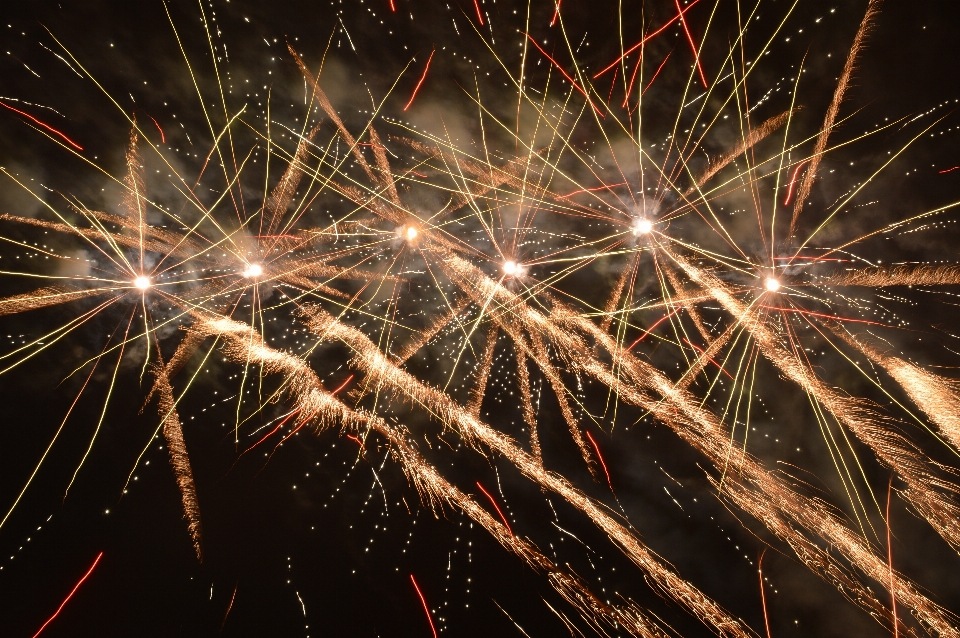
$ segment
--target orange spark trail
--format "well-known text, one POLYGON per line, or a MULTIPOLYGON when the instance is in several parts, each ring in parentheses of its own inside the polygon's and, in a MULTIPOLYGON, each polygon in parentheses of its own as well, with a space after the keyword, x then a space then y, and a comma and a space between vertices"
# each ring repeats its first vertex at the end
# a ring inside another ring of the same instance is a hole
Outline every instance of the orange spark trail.
POLYGON ((610 475, 608 469, 602 456, 599 449, 598 445, 590 433, 589 430, 585 430, 585 434, 592 445, 604 471, 608 484, 612 492, 613 489, 610 475))
MULTIPOLYGON (((636 77, 643 59, 641 55, 638 59, 633 72, 630 80, 629 85, 625 93, 625 97, 621 108, 625 108, 628 106, 630 97, 636 77)), ((614 82, 616 78, 616 72, 615 70, 614 82)))
POLYGON ((554 26, 555 23, 559 15, 561 0, 557 0, 555 11, 553 15, 552 19, 549 25, 550 27, 554 26))
POLYGON ((512 530, 507 519, 499 507, 497 503, 491 494, 483 487, 478 480, 476 483, 478 487, 488 499, 491 503, 497 512, 504 524, 507 528, 511 535, 513 534, 512 530))
POLYGON ((410 575, 411 581, 420 599, 428 619, 434 638, 437 638, 437 634, 428 605, 412 573, 410 575))
POLYGON ((866 286, 875 287, 921 285, 941 285, 960 284, 960 267, 952 265, 937 266, 925 265, 913 266, 879 267, 849 271, 843 271, 830 275, 820 282, 832 286, 866 286))
MULTIPOLYGON (((705 77, 700 61, 700 56, 688 27, 686 20, 681 18, 681 22, 683 26, 685 33, 695 59, 700 78, 704 88, 708 88, 708 84, 705 77)), ((680 5, 679 0, 675 0, 676 6, 679 13, 678 15, 682 15, 683 11, 680 5)))
POLYGON ((101 551, 92 565, 82 578, 77 583, 73 589, 61 604, 57 610, 40 628, 34 635, 32 638, 37 638, 44 630, 59 614, 68 602, 87 578, 89 577, 104 554, 101 551))
POLYGON ((414 100, 416 95, 424 81, 426 77, 432 58, 435 53, 435 48, 431 53, 425 66, 423 73, 414 90, 412 94, 410 99, 406 105, 403 110, 406 111, 412 104, 414 100))
POLYGON ((684 338, 682 340, 693 348, 703 356, 704 356, 705 360, 713 364, 719 368, 728 378, 733 379, 735 378, 727 372, 726 369, 711 357, 707 357, 705 351, 688 340, 689 339, 684 338))
POLYGON ((63 133, 49 125, 48 125, 29 114, 13 107, 1 101, 0 104, 1 105, 11 110, 28 118, 38 125, 52 132, 60 137, 73 147, 82 152, 82 147, 73 141, 63 133))
POLYGON ((564 70, 562 66, 547 53, 536 41, 533 37, 526 33, 522 32, 534 45, 561 73, 587 100, 593 109, 602 117, 604 117, 603 113, 600 110, 592 101, 584 89, 564 70))
POLYGON ((960 165, 951 168, 939 171, 940 175, 941 174, 949 173, 955 170, 960 169, 960 165))
POLYGON ((595 78, 599 77, 617 65, 628 55, 642 46, 651 39, 665 30, 674 22, 683 16, 683 14, 697 4, 700 0, 695 0, 690 5, 680 11, 680 13, 649 35, 644 37, 641 41, 622 54, 618 59, 593 76, 595 78))
POLYGON ((292 412, 288 415, 270 432, 263 437, 256 443, 243 452, 241 455, 242 456, 264 442, 264 441, 275 433, 293 417, 301 411, 298 409, 292 412))
POLYGON ((800 172, 802 169, 810 160, 807 160, 797 165, 797 166, 794 170, 793 174, 789 183, 788 191, 783 204, 785 206, 789 205, 794 191, 794 187, 800 172))

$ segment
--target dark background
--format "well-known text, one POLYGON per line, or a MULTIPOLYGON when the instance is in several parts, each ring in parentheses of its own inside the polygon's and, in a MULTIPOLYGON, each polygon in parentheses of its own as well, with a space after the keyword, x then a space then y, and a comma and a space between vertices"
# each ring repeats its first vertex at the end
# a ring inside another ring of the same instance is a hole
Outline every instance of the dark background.
MULTIPOLYGON (((382 449, 371 448, 359 459, 355 443, 332 432, 297 435, 270 459, 236 458, 231 427, 235 404, 220 400, 235 393, 237 370, 221 364, 192 393, 180 409, 194 468, 204 524, 205 561, 196 562, 165 451, 151 444, 125 495, 122 485, 156 424, 155 410, 140 411, 146 389, 135 363, 121 369, 97 442, 66 499, 63 493, 101 415, 110 378, 101 372, 79 403, 32 485, 0 531, 0 634, 33 636, 102 550, 101 562, 44 636, 292 635, 429 636, 430 630, 408 576, 414 574, 444 635, 522 635, 508 615, 530 636, 568 635, 546 603, 573 616, 548 585, 456 512, 430 511, 382 449)), ((463 92, 477 79, 492 109, 508 113, 517 96, 495 79, 502 72, 471 26, 477 23, 472 2, 397 2, 395 14, 387 2, 217 2, 202 5, 218 46, 231 109, 247 103, 251 114, 262 114, 266 85, 275 99, 271 119, 290 121, 303 111, 303 81, 283 44, 288 39, 315 70, 330 40, 322 83, 353 129, 370 107, 368 88, 379 101, 411 59, 385 112, 431 131, 445 128, 464 144, 476 144, 475 108, 463 92), (431 50, 437 50, 422 91, 408 113, 402 110, 431 50)), ((6 2, 1 10, 0 99, 64 131, 113 175, 121 175, 129 123, 101 90, 53 56, 66 47, 120 106, 143 123, 156 118, 186 171, 199 166, 185 149, 204 154, 211 141, 193 84, 162 2, 6 2)), ((938 171, 960 164, 955 101, 960 97, 960 51, 954 2, 885 2, 841 115, 858 113, 838 134, 842 140, 889 120, 928 114, 911 128, 874 137, 828 158, 820 172, 839 169, 843 175, 823 180, 813 198, 828 203, 876 170, 878 160, 943 115, 942 121, 864 196, 883 205, 851 220, 839 236, 957 200, 959 174, 938 171)), ((685 577, 763 634, 756 566, 765 535, 752 521, 738 521, 712 494, 695 455, 670 432, 625 410, 614 436, 597 432, 620 503, 580 467, 561 426, 545 438, 545 457, 592 495, 626 512, 644 540, 685 577)), ((506 462, 424 448, 466 492, 477 481, 499 488, 511 525, 580 573, 600 596, 618 592, 648 606, 683 635, 708 635, 708 629, 653 593, 613 545, 566 506, 532 488, 506 462)), ((0 509, 12 504, 68 410, 87 373, 65 376, 98 350, 119 321, 104 316, 0 377, 0 509)), ((816 131, 866 3, 800 1, 751 83, 751 99, 775 93, 756 115, 765 118, 786 108, 793 70, 806 58, 796 130, 816 131)), ((775 545, 765 556, 771 636, 882 635, 882 629, 775 545)), ((105 176, 29 129, 17 113, 0 111, 0 164, 60 208, 59 191, 102 210, 115 205, 118 190, 105 176)), ((894 497, 896 564, 949 609, 960 610, 959 559, 894 497)), ((802 415, 804 401, 771 373, 762 383, 764 406, 778 415, 769 433, 804 447, 794 462, 815 474, 818 487, 840 502, 822 444, 802 415)), ((572 43, 587 37, 577 60, 588 69, 600 69, 618 56, 617 3, 564 0, 561 13, 572 43)), ((895 313, 912 320, 918 332, 901 335, 900 345, 925 363, 954 367, 957 355, 943 346, 955 313, 946 303, 912 295, 895 313)), ((653 65, 672 50, 671 62, 650 95, 650 140, 664 136, 688 76, 691 52, 674 28, 648 47, 653 65)), ((198 4, 177 1, 166 4, 211 112, 223 120, 198 4)), ((948 225, 863 249, 871 259, 956 261, 956 235, 948 225)), ((498 53, 515 74, 526 5, 482 2, 498 53)), ((63 320, 54 310, 0 319, 5 352, 63 320)), ((637 41, 643 19, 656 26, 676 13, 672 2, 624 3, 624 42, 637 41)), ((554 8, 546 2, 530 7, 530 31, 565 64, 570 58, 548 25, 554 8)), ((39 203, 3 177, 0 212, 45 217, 39 203)), ((735 36, 733 2, 721 0, 713 33, 717 46, 735 36)), ((760 19, 779 22, 791 6, 782 0, 761 4, 760 19)), ((706 2, 689 13, 692 32, 702 33, 711 12, 706 2)), ((851 392, 868 392, 827 360, 820 364, 851 392)), ((0 250, 2 264, 31 259, 23 248, 7 243, 0 250)), ((4 295, 29 290, 32 282, 5 275, 0 281, 4 295)), ((2 236, 35 242, 38 236, 4 223, 2 236)), ((887 472, 869 465, 872 484, 885 495, 887 472)), ((541 420, 562 425, 554 406, 544 405, 541 420)), ((759 448, 767 461, 789 457, 778 448, 759 448)), ((587 385, 586 400, 603 402, 605 390, 587 385)), ((509 406, 490 416, 492 421, 516 419, 509 406)), ((710 153, 724 148, 723 134, 706 142, 710 153)), ((708 76, 717 57, 709 47, 703 57, 708 76)), ((506 384, 490 388, 493 400, 510 392, 506 384)), ((531 87, 546 77, 530 63, 531 87)), ((757 49, 772 31, 749 35, 757 49)), ((177 194, 161 188, 161 201, 175 202, 177 194)))

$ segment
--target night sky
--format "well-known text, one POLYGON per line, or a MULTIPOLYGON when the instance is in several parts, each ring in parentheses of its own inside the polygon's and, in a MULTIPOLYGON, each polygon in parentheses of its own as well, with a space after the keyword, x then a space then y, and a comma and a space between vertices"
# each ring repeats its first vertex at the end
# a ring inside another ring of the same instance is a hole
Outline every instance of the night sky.
MULTIPOLYGON (((400 196, 423 220, 442 208, 450 197, 451 177, 397 137, 444 140, 452 147, 500 167, 526 148, 564 147, 563 176, 548 189, 554 194, 573 194, 577 214, 552 214, 552 198, 515 256, 495 252, 476 217, 441 223, 435 230, 472 247, 477 268, 501 279, 503 258, 531 263, 526 281, 550 281, 562 268, 571 270, 531 304, 546 309, 554 295, 596 318, 634 253, 642 256, 630 303, 640 305, 662 295, 650 251, 636 241, 587 245, 611 234, 607 210, 623 210, 624 193, 595 187, 629 182, 641 193, 630 133, 662 161, 664 144, 693 129, 704 134, 690 156, 691 175, 743 136, 740 123, 754 126, 795 106, 788 132, 793 162, 811 152, 867 2, 697 0, 685 24, 697 42, 707 33, 699 60, 713 91, 706 97, 682 23, 675 22, 645 45, 642 67, 625 108, 623 80, 611 71, 591 80, 599 117, 546 56, 584 82, 678 13, 674 1, 338 0, 337 1, 3 2, 0 59, 0 215, 73 223, 80 218, 73 205, 119 214, 132 117, 153 148, 141 146, 153 225, 192 221, 191 198, 214 210, 226 228, 261 209, 297 147, 297 135, 321 121, 316 157, 325 151, 345 157, 347 148, 308 90, 288 43, 313 72, 346 126, 358 136, 372 118, 396 172, 424 172, 400 196), (519 119, 516 84, 524 61, 526 101, 519 119), (224 155, 208 154, 230 117, 240 113, 219 145, 224 155), (247 162, 225 193, 224 174, 247 162), (535 117, 534 103, 563 120, 535 117), (749 19, 743 46, 733 44, 749 19)), ((447 636, 603 636, 549 585, 453 506, 431 506, 411 485, 384 440, 371 435, 362 448, 339 427, 304 428, 276 447, 282 434, 245 454, 290 411, 284 393, 269 401, 282 379, 226 360, 209 339, 173 381, 203 520, 203 561, 197 561, 162 437, 156 399, 145 405, 154 377, 143 369, 149 347, 170 359, 188 323, 159 300, 135 295, 90 243, 69 233, 0 218, 0 296, 5 298, 57 283, 90 284, 94 277, 125 287, 117 301, 65 334, 51 332, 97 307, 98 297, 0 317, 0 635, 32 636, 55 611, 102 552, 102 558, 42 636, 430 636, 433 634, 411 574, 430 609, 436 631, 447 636), (143 333, 143 309, 162 327, 116 350, 125 337, 143 333)), ((804 567, 790 547, 716 491, 719 470, 656 418, 612 396, 602 384, 576 374, 554 350, 550 359, 561 369, 578 422, 602 450, 603 468, 594 477, 572 439, 546 375, 530 365, 544 466, 566 478, 628 525, 655 554, 759 636, 881 636, 892 632, 804 567), (757 569, 762 554, 766 621, 757 569)), ((815 236, 810 251, 837 247, 882 227, 960 201, 960 40, 955 2, 884 2, 858 61, 798 233, 805 238, 853 193, 842 213, 815 236)), ((341 344, 316 344, 289 298, 342 310, 344 298, 295 290, 271 280, 235 294, 233 310, 215 309, 249 323, 253 303, 270 346, 306 356, 327 390, 410 430, 411 439, 444 476, 607 601, 630 599, 679 636, 714 635, 711 629, 649 583, 621 549, 579 511, 526 478, 504 457, 466 447, 457 433, 398 397, 375 396, 341 344)), ((740 380, 749 375, 753 397, 747 444, 743 440, 743 417, 732 449, 745 447, 780 477, 831 508, 887 558, 885 517, 889 484, 893 565, 943 608, 960 614, 960 557, 908 503, 903 482, 850 433, 819 422, 806 394, 742 341, 729 346, 726 369, 740 380)), ((784 271, 785 283, 797 282, 796 307, 864 322, 902 356, 946 378, 960 368, 959 287, 802 288, 837 265, 784 271)), ((411 327, 395 339, 409 340, 443 309, 428 262, 394 238, 391 226, 316 184, 297 226, 319 228, 337 219, 363 220, 384 236, 359 267, 385 276, 374 294, 353 278, 329 284, 344 296, 366 295, 366 309, 344 316, 376 341, 387 318, 411 327)), ((960 456, 922 425, 929 423, 889 375, 867 365, 866 376, 810 328, 802 335, 814 369, 828 383, 868 402, 931 459, 956 476, 960 456)), ((958 208, 898 227, 832 254, 848 266, 958 263, 958 208)), ((447 330, 406 365, 422 380, 466 405, 487 331, 447 330)), ((675 318, 702 342, 678 346, 673 322, 661 323, 664 307, 632 312, 609 331, 675 381, 704 342, 686 315, 675 318)), ((479 417, 526 445, 514 347, 501 331, 479 417)), ((734 255, 729 241, 696 214, 670 216, 678 207, 677 189, 661 188, 653 165, 643 167, 649 192, 638 213, 665 220, 656 231, 720 255, 734 255)), ((749 187, 724 190, 713 203, 739 250, 757 264, 770 259, 749 187)), ((729 379, 712 391, 706 376, 690 387, 711 411, 735 423, 729 379)), ((704 322, 718 336, 731 322, 719 305, 708 301, 699 307, 704 322)), ((755 148, 755 158, 779 157, 783 129, 755 148)), ((337 178, 370 187, 362 171, 347 159, 337 178)), ((902 605, 901 631, 927 635, 902 605)), ((238 268, 210 253, 197 269, 238 268)), ((722 273, 743 292, 754 286, 741 272, 722 273)), ((885 586, 853 570, 888 605, 885 586)), ((774 174, 755 190, 773 202, 774 174)), ((518 214, 502 219, 499 238, 508 237, 518 214)), ((463 326, 477 320, 480 306, 469 305, 463 326)), ((775 246, 778 256, 798 248, 787 241, 775 246)))

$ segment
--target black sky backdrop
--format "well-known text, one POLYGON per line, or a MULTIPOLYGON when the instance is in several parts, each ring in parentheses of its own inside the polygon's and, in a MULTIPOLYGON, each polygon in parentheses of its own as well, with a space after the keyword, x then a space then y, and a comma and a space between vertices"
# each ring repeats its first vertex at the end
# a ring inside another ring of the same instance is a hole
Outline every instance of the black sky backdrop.
MULTIPOLYGON (((157 424, 156 408, 141 410, 149 385, 140 378, 141 357, 122 366, 94 447, 65 499, 66 488, 102 413, 110 374, 96 374, 34 481, 0 531, 0 634, 33 636, 102 551, 97 568, 43 636, 430 636, 430 628, 409 577, 414 574, 445 636, 492 636, 569 636, 550 606, 574 614, 547 584, 456 511, 431 512, 381 447, 373 446, 358 460, 356 444, 332 431, 298 435, 269 459, 237 458, 231 427, 235 405, 220 400, 235 393, 239 368, 219 363, 179 407, 197 483, 204 525, 204 562, 193 553, 165 449, 151 445, 124 495, 126 477, 157 424)), ((479 85, 485 104, 507 117, 517 98, 481 35, 516 75, 527 4, 505 0, 482 2, 486 24, 479 26, 473 3, 397 0, 326 2, 215 2, 202 4, 223 58, 221 72, 231 110, 247 104, 253 122, 271 92, 271 119, 292 122, 303 115, 304 82, 285 46, 288 41, 315 70, 329 44, 321 82, 350 128, 362 129, 367 113, 397 82, 384 113, 469 146, 478 140, 477 108, 467 95, 479 85), (430 71, 410 111, 402 111, 433 50, 430 71)), ((120 109, 135 116, 146 132, 156 119, 180 168, 194 175, 212 141, 185 58, 214 117, 223 119, 198 3, 89 1, 2 3, 0 100, 62 130, 112 175, 122 175, 129 125, 120 109), (87 70, 75 73, 61 58, 66 47, 87 70)), ((583 469, 555 405, 545 402, 539 418, 556 432, 544 436, 545 459, 593 496, 626 512, 641 538, 689 580, 764 635, 756 562, 765 548, 770 633, 773 637, 886 635, 879 625, 810 573, 759 525, 721 504, 705 478, 701 459, 667 429, 624 409, 614 435, 599 434, 619 503, 583 469)), ((924 120, 839 150, 825 161, 812 199, 828 204, 870 175, 879 161, 937 118, 945 118, 874 185, 862 201, 882 202, 838 231, 838 239, 958 199, 960 172, 939 172, 960 164, 957 101, 960 96, 960 42, 955 2, 884 2, 841 115, 854 115, 837 133, 844 141, 885 121, 926 115, 924 120)), ((444 454, 436 435, 420 442, 449 478, 469 492, 476 481, 500 488, 512 526, 570 565, 601 595, 625 594, 648 607, 684 636, 711 635, 707 628, 653 592, 613 544, 561 500, 543 495, 505 462, 462 451, 444 454)), ((13 504, 87 376, 69 373, 99 351, 122 317, 108 313, 0 377, 0 511, 13 504)), ((867 3, 799 1, 750 83, 759 121, 785 109, 800 61, 806 66, 798 94, 797 130, 816 131, 867 3)), ((29 120, 6 108, 0 111, 0 165, 61 209, 64 194, 97 210, 115 210, 121 191, 109 178, 28 126, 29 120)), ((768 370, 759 383, 774 444, 756 450, 768 462, 786 459, 804 468, 811 483, 841 503, 821 438, 805 413, 807 399, 768 370)), ((946 608, 960 612, 960 559, 894 496, 895 562, 946 608)), ((672 58, 645 98, 646 136, 655 141, 669 132, 693 61, 681 31, 673 27, 647 47, 651 66, 672 58)), ((561 19, 583 67, 594 72, 619 56, 618 2, 563 0, 561 19)), ((959 362, 947 334, 955 324, 956 307, 918 295, 893 313, 918 328, 892 337, 917 360, 949 370, 959 362)), ((861 249, 873 261, 956 260, 958 232, 947 222, 940 227, 861 249)), ((54 309, 0 318, 0 340, 5 353, 54 327, 70 314, 54 309)), ((643 24, 659 25, 677 12, 672 1, 622 2, 624 43, 637 42, 643 24)), ((702 63, 710 77, 737 31, 734 1, 721 0, 702 63)), ((530 6, 529 30, 564 63, 570 62, 546 1, 530 6)), ((0 213, 51 218, 39 201, 2 175, 0 213)), ((841 388, 888 405, 885 399, 827 355, 818 364, 841 388)), ((784 0, 764 0, 757 30, 747 47, 758 49, 792 5, 784 0)), ((2 236, 69 249, 77 243, 3 222, 2 236)), ((8 242, 0 250, 1 271, 21 269, 30 251, 8 242)), ((702 34, 713 7, 704 0, 688 14, 692 33, 702 34)), ((3 296, 29 291, 35 282, 3 275, 0 284, 3 296)), ((718 128, 704 150, 716 154, 739 134, 718 128)), ((884 496, 889 472, 867 462, 870 481, 884 496)), ((159 200, 175 206, 179 193, 159 180, 152 184, 159 200)), ((496 402, 490 420, 513 423, 515 407, 496 402)), ((544 86, 547 64, 531 65, 529 86, 544 86)), ((587 401, 604 403, 605 388, 587 386, 587 401)), ((572 285, 590 288, 590 277, 613 277, 593 269, 572 285)), ((584 125, 578 143, 603 146, 584 125)), ((508 154, 509 138, 491 132, 492 143, 508 154)), ((949 453, 929 452, 957 467, 949 453)))

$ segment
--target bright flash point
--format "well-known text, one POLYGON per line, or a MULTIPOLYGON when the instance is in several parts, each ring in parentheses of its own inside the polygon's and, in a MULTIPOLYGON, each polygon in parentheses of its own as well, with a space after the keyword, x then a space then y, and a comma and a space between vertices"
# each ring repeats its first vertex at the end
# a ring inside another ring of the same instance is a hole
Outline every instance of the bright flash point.
POLYGON ((249 264, 246 268, 243 274, 244 276, 249 278, 252 277, 256 278, 263 274, 263 268, 258 264, 249 264))
POLYGON ((409 241, 415 240, 418 235, 418 231, 414 226, 409 226, 406 231, 406 239, 409 241))
POLYGON ((519 268, 517 263, 511 260, 509 260, 504 263, 502 267, 503 271, 507 276, 512 276, 518 273, 519 268))
POLYGON ((772 292, 777 292, 780 287, 780 283, 777 279, 773 278, 767 278, 765 282, 765 286, 767 291, 772 292))
POLYGON ((138 276, 133 282, 135 286, 139 289, 144 290, 148 289, 151 285, 150 278, 145 276, 138 276))
POLYGON ((634 224, 634 229, 633 231, 635 235, 646 234, 652 231, 652 227, 653 225, 651 221, 647 219, 638 219, 634 224))

